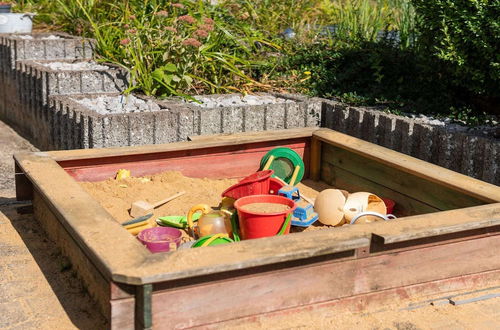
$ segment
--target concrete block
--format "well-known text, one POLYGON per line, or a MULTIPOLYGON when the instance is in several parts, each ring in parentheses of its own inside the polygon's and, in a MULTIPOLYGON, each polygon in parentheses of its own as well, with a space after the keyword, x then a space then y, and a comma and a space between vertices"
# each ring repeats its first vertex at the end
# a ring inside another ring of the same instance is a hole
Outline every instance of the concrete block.
POLYGON ((361 124, 361 139, 368 141, 368 142, 377 143, 377 131, 376 131, 378 124, 378 115, 376 112, 372 111, 365 111, 363 115, 362 121, 361 124))
POLYGON ((291 128, 306 127, 306 113, 307 109, 305 103, 291 103, 289 104, 285 104, 285 114, 284 118, 285 120, 285 128, 291 128))
POLYGON ((340 104, 336 104, 332 115, 332 126, 331 128, 342 133, 346 133, 347 132, 347 128, 346 119, 348 118, 349 114, 349 110, 347 106, 345 105, 340 104))
POLYGON ((362 131, 360 126, 363 119, 365 113, 366 112, 359 108, 351 108, 353 107, 349 108, 349 115, 346 119, 346 134, 359 138, 361 138, 361 135, 362 131))
POLYGON ((190 109, 176 109, 177 116, 177 120, 179 124, 178 129, 178 141, 187 141, 189 135, 199 135, 200 129, 199 127, 200 123, 197 113, 190 109))
POLYGON ((486 146, 486 139, 480 137, 474 136, 466 136, 464 140, 463 148, 462 167, 462 173, 475 178, 482 178, 484 166, 484 158, 486 146))
POLYGON ((378 123, 377 128, 377 144, 388 148, 392 148, 393 144, 393 135, 395 128, 395 121, 394 117, 388 114, 383 113, 379 113, 378 123))
POLYGON ((111 147, 130 146, 130 135, 129 116, 119 115, 112 115, 103 117, 103 147, 111 147))
POLYGON ((30 35, 30 39, 26 35, 12 34, 3 35, 0 41, 2 58, 2 69, 5 73, 7 69, 14 70, 16 61, 21 60, 45 60, 68 59, 91 59, 93 56, 93 50, 95 41, 72 36, 62 33, 36 33, 30 35), (53 39, 54 35, 58 39, 53 39))
POLYGON ((309 122, 315 126, 319 125, 321 118, 321 112, 322 104, 321 100, 316 100, 312 103, 308 97, 291 94, 273 94, 259 93, 259 94, 243 97, 237 94, 219 95, 205 95, 197 96, 204 104, 190 103, 185 103, 181 100, 175 98, 160 102, 164 105, 169 104, 190 109, 194 112, 195 118, 193 129, 195 134, 207 134, 234 133, 246 131, 257 131, 269 129, 282 129, 286 127, 304 127, 309 122))
POLYGON ((500 185, 500 152, 499 141, 494 141, 490 140, 485 142, 484 149, 484 160, 482 180, 493 183, 493 184, 500 185))
POLYGON ((322 116, 322 104, 321 99, 317 98, 313 98, 305 101, 305 127, 319 127, 321 126, 322 116))
MULTIPOLYGON (((81 72, 77 71, 62 71, 57 73, 58 94, 77 94, 82 92, 81 81, 81 72)), ((94 92, 100 92, 99 90, 94 92)))
MULTIPOLYGON (((85 128, 84 133, 87 134, 87 138, 84 141, 88 140, 88 148, 105 148, 104 137, 105 133, 104 132, 104 127, 103 118, 100 116, 96 117, 84 116, 83 115, 81 120, 83 123, 83 127, 85 128)), ((85 145, 81 146, 85 148, 85 145)))
POLYGON ((275 130, 284 129, 285 127, 286 104, 282 103, 280 104, 270 104, 265 106, 265 126, 266 130, 275 130))
POLYGON ((405 118, 400 117, 396 117, 395 121, 394 126, 392 149, 406 154, 410 154, 411 146, 411 135, 413 126, 413 122, 405 118))
POLYGON ((324 127, 329 128, 333 128, 333 114, 335 110, 335 103, 326 100, 322 103, 321 112, 321 126, 324 127))
POLYGON ((413 127, 412 140, 412 147, 410 153, 411 156, 427 161, 429 159, 432 146, 431 134, 432 128, 429 126, 425 125, 415 122, 413 127))
POLYGON ((199 124, 199 135, 207 135, 218 134, 222 132, 222 109, 214 108, 215 109, 200 110, 196 110, 197 115, 199 124))
POLYGON ((155 131, 155 139, 154 143, 159 144, 175 142, 179 141, 179 118, 180 114, 169 110, 154 112, 155 131))
POLYGON ((24 45, 24 57, 21 59, 43 59, 47 58, 46 53, 45 47, 45 43, 43 40, 35 39, 34 40, 30 40, 30 42, 26 42, 26 40, 23 40, 22 44, 24 45))
POLYGON ((463 161, 464 153, 463 147, 466 136, 466 134, 459 132, 448 132, 446 135, 446 140, 442 141, 443 144, 440 149, 440 157, 444 157, 450 160, 447 165, 443 162, 443 165, 437 164, 457 172, 461 172, 461 165, 463 161), (445 150, 449 150, 449 154, 444 151, 445 150), (442 152, 445 155, 441 155, 442 152))
POLYGON ((226 107, 221 109, 222 121, 222 133, 231 133, 244 132, 245 107, 226 107))
POLYGON ((155 118, 154 113, 150 112, 146 112, 142 113, 133 113, 127 114, 128 119, 128 123, 129 139, 128 145, 134 145, 155 144, 155 134, 156 130, 155 123, 155 118))
POLYGON ((266 129, 266 124, 265 119, 266 113, 266 109, 264 105, 257 105, 259 106, 245 107, 244 112, 244 131, 248 132, 249 131, 262 131, 266 129))

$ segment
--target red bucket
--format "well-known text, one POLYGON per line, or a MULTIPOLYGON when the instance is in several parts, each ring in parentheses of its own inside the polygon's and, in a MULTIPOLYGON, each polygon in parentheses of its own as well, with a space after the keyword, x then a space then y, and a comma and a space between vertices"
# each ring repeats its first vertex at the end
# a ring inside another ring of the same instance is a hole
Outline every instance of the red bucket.
POLYGON ((245 178, 236 184, 232 186, 227 189, 222 193, 222 197, 228 197, 232 198, 236 200, 242 197, 252 195, 269 194, 270 180, 269 180, 274 171, 272 170, 266 170, 264 171, 259 171, 245 178))
MULTIPOLYGON (((240 231, 242 239, 250 239, 273 236, 277 235, 281 228, 282 228, 288 214, 292 213, 295 210, 296 206, 295 202, 283 196, 269 195, 254 195, 241 198, 236 201, 234 205, 238 212, 240 231), (290 208, 286 211, 274 213, 264 213, 252 212, 242 209, 243 206, 254 203, 271 203, 285 205, 290 208)), ((290 230, 291 220, 290 222, 285 230, 284 234, 288 234, 290 230)))
POLYGON ((392 200, 387 198, 381 198, 384 202, 386 206, 387 212, 387 214, 392 214, 395 206, 395 201, 392 200))
POLYGON ((286 184, 278 178, 272 178, 272 177, 268 180, 270 180, 270 187, 269 194, 273 195, 277 195, 280 189, 284 187, 286 184))

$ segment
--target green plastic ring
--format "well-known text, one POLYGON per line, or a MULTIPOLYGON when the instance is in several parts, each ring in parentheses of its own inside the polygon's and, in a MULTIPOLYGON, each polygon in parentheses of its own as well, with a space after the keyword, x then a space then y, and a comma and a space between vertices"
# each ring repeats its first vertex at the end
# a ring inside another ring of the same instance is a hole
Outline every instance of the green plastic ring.
MULTIPOLYGON (((269 151, 261 160, 260 165, 260 169, 262 170, 267 162, 267 161, 271 155, 274 156, 275 160, 280 158, 284 158, 291 162, 294 168, 298 165, 300 167, 298 175, 296 180, 295 185, 299 183, 303 179, 305 170, 305 166, 303 161, 301 157, 293 150, 289 148, 282 147, 278 147, 269 151)), ((288 184, 290 183, 293 173, 293 169, 291 174, 285 178, 279 178, 288 184)), ((271 163, 270 169, 273 169, 273 165, 271 163)), ((276 173, 272 177, 277 177, 276 173)))

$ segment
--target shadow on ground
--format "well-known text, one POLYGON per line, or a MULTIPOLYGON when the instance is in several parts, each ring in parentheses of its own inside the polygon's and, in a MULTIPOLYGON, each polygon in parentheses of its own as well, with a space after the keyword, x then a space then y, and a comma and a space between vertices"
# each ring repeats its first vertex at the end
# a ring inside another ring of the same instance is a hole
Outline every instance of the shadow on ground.
MULTIPOLYGON (((107 327, 105 319, 94 302, 92 300, 82 283, 73 270, 71 264, 68 259, 61 255, 60 251, 52 241, 48 238, 44 231, 31 213, 31 205, 27 202, 16 202, 14 198, 10 198, 0 197, 0 210, 10 221, 12 225, 21 238, 43 274, 67 315, 61 315, 61 317, 69 318, 75 327, 82 329, 101 329, 107 327), (18 214, 18 210, 20 212, 26 214, 18 214)), ((46 312, 43 308, 51 308, 51 306, 40 306, 40 316, 44 316, 46 312)), ((43 276, 40 274, 33 274, 33 276, 43 276)))

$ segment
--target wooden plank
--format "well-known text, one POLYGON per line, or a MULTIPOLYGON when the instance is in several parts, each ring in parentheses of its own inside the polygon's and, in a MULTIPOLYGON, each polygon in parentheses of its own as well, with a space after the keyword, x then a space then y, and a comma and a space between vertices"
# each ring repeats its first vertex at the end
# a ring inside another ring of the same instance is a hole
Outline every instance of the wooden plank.
POLYGON ((56 217, 45 204, 39 194, 35 192, 33 201, 34 211, 34 216, 46 233, 50 239, 54 241, 61 250, 64 255, 68 257, 71 261, 72 266, 76 271, 78 275, 83 281, 90 294, 97 303, 103 315, 109 317, 111 311, 110 310, 109 302, 111 298, 111 292, 109 280, 105 278, 83 253, 71 236, 60 224, 56 217))
POLYGON ((454 277, 441 280, 401 287, 343 298, 320 303, 306 305, 302 305, 298 307, 266 313, 258 314, 247 317, 230 320, 211 324, 203 328, 214 329, 240 327, 243 325, 247 328, 263 328, 262 322, 270 321, 274 319, 281 319, 289 317, 293 318, 301 313, 305 313, 309 316, 321 318, 332 317, 341 312, 360 312, 373 310, 378 312, 382 306, 408 304, 409 301, 419 299, 415 304, 422 307, 428 306, 431 300, 441 299, 459 291, 470 290, 474 291, 499 285, 500 274, 500 270, 495 270, 474 274, 454 277))
POLYGON ((16 197, 17 202, 18 201, 31 200, 33 199, 33 188, 31 183, 28 179, 24 174, 17 163, 16 161, 15 164, 15 177, 16 197))
POLYGON ((313 137, 311 141, 311 147, 310 168, 310 177, 312 180, 317 181, 320 179, 321 167, 321 154, 322 142, 316 138, 313 137))
POLYGON ((321 178, 324 182, 340 189, 344 189, 350 192, 368 191, 385 198, 389 198, 395 201, 396 205, 394 211, 399 217, 418 214, 425 214, 440 211, 440 210, 436 208, 389 188, 344 170, 336 167, 326 162, 322 162, 321 178))
POLYGON ((329 262, 303 267, 287 268, 280 271, 243 276, 239 276, 237 281, 231 279, 195 285, 153 294, 153 323, 157 325, 168 324, 169 327, 178 328, 200 326, 233 318, 237 318, 306 305, 378 291, 386 290, 455 277, 500 269, 500 259, 497 254, 500 244, 498 236, 479 239, 359 259, 336 262, 329 262))
POLYGON ((432 237, 482 228, 494 227, 500 225, 500 203, 495 204, 441 212, 424 215, 419 215, 397 219, 398 224, 396 227, 394 222, 384 222, 374 227, 372 231, 374 235, 382 238, 385 244, 395 243, 419 239, 432 237), (418 222, 418 226, 413 225, 418 222))
POLYGON ((193 150, 224 146, 226 147, 247 144, 251 143, 268 142, 293 139, 305 139, 310 138, 317 128, 302 128, 300 129, 292 129, 271 131, 253 132, 248 132, 215 137, 209 140, 185 142, 179 142, 166 144, 128 147, 107 148, 103 149, 85 149, 77 150, 55 151, 47 152, 47 155, 51 157, 58 162, 68 160, 102 158, 128 156, 152 154, 183 150, 193 150))
MULTIPOLYGON (((124 168, 131 170, 133 176, 142 176, 155 174, 167 171, 179 171, 184 175, 190 177, 206 177, 214 179, 229 178, 239 178, 244 177, 258 170, 260 165, 260 160, 274 145, 252 145, 245 146, 244 150, 228 151, 224 148, 209 150, 201 150, 195 154, 191 151, 181 151, 174 154, 165 154, 157 155, 158 158, 149 160, 141 159, 137 160, 135 159, 129 160, 125 158, 120 161, 109 164, 105 163, 96 165, 86 165, 70 164, 66 162, 59 163, 76 181, 100 181, 105 180, 116 175, 117 170, 124 168)), ((305 158, 305 164, 308 164, 306 149, 309 144, 305 142, 289 141, 293 143, 284 142, 279 145, 288 147, 296 151, 301 157, 305 158)))
POLYGON ((493 185, 429 163, 371 143, 328 129, 319 129, 313 133, 313 136, 329 144, 362 156, 375 161, 381 164, 416 176, 435 183, 478 199, 487 203, 500 202, 500 187, 493 185))
POLYGON ((442 210, 446 210, 464 207, 483 205, 485 201, 469 195, 459 190, 455 190, 449 187, 434 181, 419 177, 411 173, 396 168, 392 168, 371 159, 334 146, 323 146, 323 156, 324 161, 337 167, 396 191, 436 208, 442 210))
POLYGON ((348 233, 342 230, 324 230, 319 232, 323 235, 316 235, 316 232, 309 232, 284 236, 243 241, 230 245, 213 246, 208 249, 179 250, 170 254, 164 254, 162 259, 158 256, 152 257, 139 268, 130 269, 127 273, 135 276, 127 279, 131 284, 142 283, 155 283, 174 280, 187 279, 194 277, 268 265, 277 264, 349 251, 369 246, 370 240, 365 232, 352 231, 348 233))
POLYGON ((109 328, 113 330, 131 330, 135 329, 135 316, 134 318, 135 310, 135 298, 129 298, 127 299, 119 299, 110 301, 111 315, 109 319, 109 328))
POLYGON ((43 203, 38 204, 47 206, 48 210, 56 217, 61 227, 63 227, 88 259, 107 280, 115 279, 117 283, 123 281, 113 278, 124 269, 139 265, 151 254, 112 217, 109 213, 104 210, 100 204, 96 201, 51 158, 47 157, 41 157, 37 154, 23 154, 15 156, 21 168, 33 184, 35 189, 43 203))

